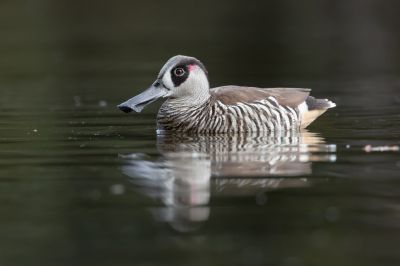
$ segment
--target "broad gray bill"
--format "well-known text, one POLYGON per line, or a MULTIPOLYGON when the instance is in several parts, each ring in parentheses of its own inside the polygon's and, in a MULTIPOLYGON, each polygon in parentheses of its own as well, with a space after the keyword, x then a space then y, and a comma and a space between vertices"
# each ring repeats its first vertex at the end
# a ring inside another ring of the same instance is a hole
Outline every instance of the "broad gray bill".
POLYGON ((165 88, 161 87, 158 87, 152 86, 138 95, 118 105, 119 109, 126 113, 133 111, 137 112, 141 112, 144 107, 149 104, 166 95, 168 92, 165 88))

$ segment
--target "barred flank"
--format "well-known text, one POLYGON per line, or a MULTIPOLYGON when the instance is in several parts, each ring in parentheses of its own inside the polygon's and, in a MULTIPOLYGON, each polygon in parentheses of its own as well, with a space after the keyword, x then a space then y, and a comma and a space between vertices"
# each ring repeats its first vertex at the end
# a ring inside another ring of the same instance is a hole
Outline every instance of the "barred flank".
POLYGON ((159 111, 157 119, 158 129, 165 130, 173 130, 189 132, 209 133, 246 132, 269 132, 283 130, 295 130, 300 127, 299 110, 286 106, 279 105, 275 98, 271 97, 263 100, 251 103, 239 103, 235 105, 227 105, 211 97, 208 101, 203 104, 196 107, 190 106, 185 106, 173 104, 167 101, 163 104, 159 111))

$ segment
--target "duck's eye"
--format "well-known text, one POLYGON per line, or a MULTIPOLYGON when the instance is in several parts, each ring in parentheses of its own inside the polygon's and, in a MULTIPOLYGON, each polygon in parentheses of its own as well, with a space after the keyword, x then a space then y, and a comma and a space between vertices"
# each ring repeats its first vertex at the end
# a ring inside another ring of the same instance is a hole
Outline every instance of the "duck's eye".
POLYGON ((185 74, 185 70, 183 68, 179 67, 178 69, 177 67, 174 71, 174 75, 178 77, 180 77, 184 75, 185 74))

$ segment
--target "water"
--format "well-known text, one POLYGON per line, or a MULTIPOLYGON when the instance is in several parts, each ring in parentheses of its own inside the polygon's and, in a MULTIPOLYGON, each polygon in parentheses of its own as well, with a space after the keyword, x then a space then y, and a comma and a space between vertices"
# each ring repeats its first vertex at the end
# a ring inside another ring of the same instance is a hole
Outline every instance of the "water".
POLYGON ((400 86, 398 57, 399 52, 398 16, 393 6, 370 0, 339 3, 312 0, 308 5, 288 1, 247 4, 240 1, 201 2, 192 13, 179 1, 135 3, 96 1, 85 1, 75 4, 68 1, 3 1, 0 6, 1 35, 0 56, 0 265, 349 265, 397 265, 400 225, 400 158, 397 150, 372 151, 367 147, 397 147, 400 143, 400 86), (127 115, 116 109, 116 105, 150 85, 164 61, 178 52, 199 57, 208 67, 212 85, 237 84, 242 85, 312 87, 314 96, 331 98, 339 106, 327 112, 302 134, 274 136, 257 135, 221 136, 155 135, 155 115, 160 103, 154 104, 140 114, 127 115))

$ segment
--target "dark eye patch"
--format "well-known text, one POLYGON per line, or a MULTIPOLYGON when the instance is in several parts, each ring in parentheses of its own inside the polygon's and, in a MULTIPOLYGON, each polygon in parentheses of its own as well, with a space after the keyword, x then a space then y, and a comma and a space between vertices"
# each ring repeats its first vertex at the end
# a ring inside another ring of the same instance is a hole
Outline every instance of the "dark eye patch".
POLYGON ((170 71, 172 81, 175 87, 181 86, 180 85, 184 82, 185 82, 189 75, 189 71, 187 66, 185 65, 179 65, 175 67, 170 71), (179 76, 175 74, 177 73, 181 74, 181 70, 179 69, 183 69, 184 70, 184 74, 179 76), (177 70, 179 71, 176 71, 177 70))

